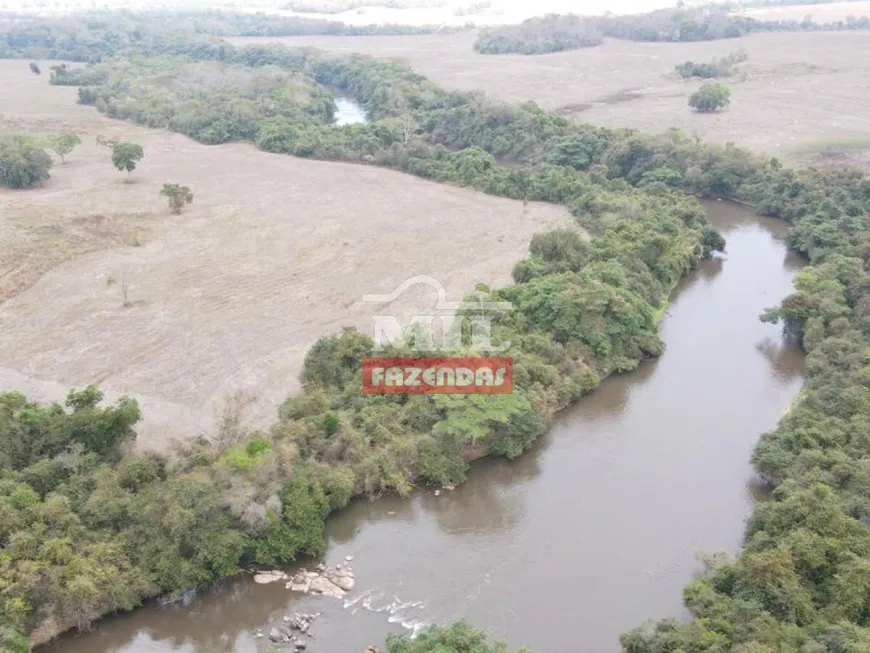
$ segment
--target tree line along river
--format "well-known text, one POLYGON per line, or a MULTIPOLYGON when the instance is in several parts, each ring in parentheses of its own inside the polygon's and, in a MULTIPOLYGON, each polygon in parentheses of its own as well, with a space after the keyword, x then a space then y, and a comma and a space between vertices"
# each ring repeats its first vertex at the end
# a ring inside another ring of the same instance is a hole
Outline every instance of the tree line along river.
POLYGON ((91 633, 63 637, 40 651, 46 653, 255 653, 269 648, 268 638, 255 636, 294 612, 320 612, 307 651, 329 653, 360 651, 373 644, 382 647, 385 634, 463 618, 516 646, 528 646, 538 653, 616 653, 620 633, 649 619, 683 615, 681 588, 701 569, 696 554, 739 549, 746 517, 765 493, 756 482, 748 459, 760 434, 774 426, 801 387, 804 358, 798 346, 784 341, 779 327, 759 322, 758 315, 787 295, 801 259, 786 250, 786 223, 756 216, 747 208, 723 202, 706 202, 710 221, 727 238, 727 250, 680 282, 661 327, 667 353, 632 373, 611 377, 575 407, 560 415, 549 434, 517 461, 481 460, 474 464, 466 485, 439 495, 421 491, 408 500, 390 496, 374 502, 357 501, 329 520, 327 562, 333 565, 351 554, 359 582, 345 600, 290 593, 283 584, 257 585, 247 577, 229 580, 186 605, 163 608, 154 605, 98 622, 91 633))

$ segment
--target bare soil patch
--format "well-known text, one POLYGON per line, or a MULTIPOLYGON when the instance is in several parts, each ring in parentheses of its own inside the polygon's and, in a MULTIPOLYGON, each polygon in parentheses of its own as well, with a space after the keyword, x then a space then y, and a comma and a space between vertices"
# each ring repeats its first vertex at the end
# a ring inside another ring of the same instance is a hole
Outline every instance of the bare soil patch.
POLYGON ((142 230, 130 221, 111 215, 98 214, 66 217, 40 212, 17 211, 11 206, 9 212, 3 217, 0 232, 0 302, 16 295, 32 285, 46 272, 62 262, 89 252, 120 246, 141 246, 145 237, 142 230), (16 213, 21 216, 18 220, 13 217, 16 213))
POLYGON ((612 40, 599 47, 539 56, 507 55, 482 55, 473 51, 473 33, 383 37, 298 37, 278 39, 245 38, 229 39, 236 43, 278 41, 291 45, 308 45, 340 52, 360 52, 376 56, 406 58, 416 70, 447 88, 461 90, 482 90, 494 97, 510 102, 534 101, 546 108, 582 121, 614 127, 631 127, 654 133, 675 127, 713 142, 734 142, 762 152, 787 158, 795 149, 804 151, 830 141, 866 140, 870 132, 865 110, 870 102, 870 39, 866 32, 754 34, 744 38, 698 43, 640 43, 612 40), (732 87, 732 104, 727 110, 714 114, 698 114, 687 107, 687 97, 701 85, 701 80, 685 82, 674 71, 674 66, 687 60, 710 61, 742 48, 750 55, 737 76, 725 81, 732 87))
MULTIPOLYGON (((52 171, 52 179, 40 190, 0 193, 0 274, 25 280, 9 286, 0 309, 0 390, 18 389, 42 400, 62 398, 69 388, 97 382, 112 400, 123 392, 140 400, 145 417, 139 440, 146 447, 159 448, 174 438, 210 433, 224 400, 242 389, 257 397, 248 418, 261 427, 272 421, 276 405, 298 388, 297 376, 306 351, 318 337, 351 325, 371 332, 373 316, 385 310, 362 301, 363 294, 388 294, 409 276, 430 275, 443 283, 450 301, 457 301, 478 282, 505 284, 514 263, 525 255, 532 233, 571 220, 562 206, 511 201, 378 168, 307 160, 261 152, 247 144, 203 146, 183 136, 113 121, 75 103, 75 89, 48 86, 46 76, 32 76, 25 61, 0 61, 3 128, 14 131, 77 131, 84 143, 52 171), (95 144, 96 135, 134 140, 144 145, 145 159, 129 180, 111 167, 108 150, 95 144), (195 202, 180 216, 172 216, 158 190, 167 180, 191 186, 195 202)), ((401 316, 430 311, 437 298, 434 291, 417 288, 396 300, 388 310, 401 316)))
POLYGON ((831 149, 813 153, 807 157, 812 164, 817 167, 839 168, 846 167, 858 167, 870 170, 870 144, 868 144, 868 149, 831 149))

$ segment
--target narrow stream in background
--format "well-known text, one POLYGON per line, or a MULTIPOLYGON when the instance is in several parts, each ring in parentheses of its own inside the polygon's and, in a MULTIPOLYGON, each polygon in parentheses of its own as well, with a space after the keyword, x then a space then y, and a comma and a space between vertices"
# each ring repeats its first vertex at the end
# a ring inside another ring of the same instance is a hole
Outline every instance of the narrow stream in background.
POLYGON ((368 118, 363 107, 351 98, 344 96, 336 95, 334 99, 337 109, 335 113, 334 122, 335 126, 340 126, 359 123, 364 123, 368 122, 368 118))
POLYGON ((282 584, 257 585, 247 578, 225 582, 187 607, 162 609, 152 606, 99 622, 91 633, 63 638, 40 653, 251 653, 267 649, 269 642, 254 635, 291 612, 321 612, 307 650, 313 653, 360 653, 369 645, 382 646, 387 633, 463 618, 517 647, 526 645, 538 653, 616 653, 619 633, 652 618, 683 615, 681 589, 698 571, 697 552, 736 551, 741 544, 745 520, 759 494, 748 459, 760 434, 774 427, 803 382, 804 358, 799 349, 782 341, 779 327, 760 323, 758 314, 787 295, 801 260, 786 251, 786 223, 759 217, 737 204, 706 203, 711 222, 728 239, 727 253, 705 264, 680 284, 662 326, 666 355, 632 373, 610 378, 574 408, 560 415, 549 435, 517 461, 483 460, 474 464, 467 484, 438 496, 421 492, 408 499, 360 500, 329 520, 327 562, 334 564, 352 554, 359 584, 346 601, 292 594, 282 584))

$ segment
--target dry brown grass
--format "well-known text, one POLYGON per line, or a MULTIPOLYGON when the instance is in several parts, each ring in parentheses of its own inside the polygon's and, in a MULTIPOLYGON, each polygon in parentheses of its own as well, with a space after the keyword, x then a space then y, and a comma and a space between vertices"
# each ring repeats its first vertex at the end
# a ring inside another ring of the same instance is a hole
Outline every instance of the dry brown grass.
MULTIPOLYGON (((0 230, 4 273, 15 274, 17 290, 29 286, 0 305, 0 390, 19 389, 41 400, 62 397, 69 388, 97 382, 112 399, 125 392, 140 400, 146 418, 139 436, 144 445, 158 448, 174 437, 213 432, 225 399, 245 390, 257 395, 250 413, 254 425, 269 424, 277 404, 298 387, 297 377, 305 352, 317 338, 351 324, 371 332, 373 314, 381 312, 361 300, 365 293, 388 293, 407 277, 428 273, 441 281, 454 301, 478 282, 505 283, 534 232, 570 219, 562 207, 510 201, 373 167, 312 161, 264 153, 247 144, 206 147, 182 136, 113 121, 74 103, 75 89, 49 86, 45 78, 30 74, 26 61, 0 61, 4 130, 78 131, 84 143, 52 171, 52 178, 41 190, 0 192, 0 230), (111 166, 108 150, 95 144, 97 134, 140 142, 146 157, 130 180, 111 166), (158 190, 167 180, 191 186, 197 199, 181 216, 172 216, 158 190), (143 234, 140 247, 126 245, 131 234, 143 234)), ((393 309, 405 315, 434 305, 434 293, 421 292, 404 295, 393 309)))
POLYGON ((43 212, 18 212, 11 210, 3 217, 0 232, 0 304, 30 287, 46 272, 62 262, 93 251, 126 245, 141 246, 145 237, 142 227, 110 215, 99 214, 67 217, 58 216, 43 212), (14 219, 17 212, 20 218, 14 219))
POLYGON ((230 39, 237 43, 280 41, 290 45, 311 45, 328 50, 407 58, 415 69, 447 88, 462 90, 482 90, 507 102, 535 101, 543 107, 584 122, 656 132, 675 127, 713 142, 735 142, 759 151, 795 159, 793 155, 827 147, 830 142, 846 143, 865 141, 870 137, 870 125, 865 116, 870 98, 870 37, 867 32, 757 34, 738 39, 699 43, 640 43, 613 40, 599 47, 541 56, 505 55, 479 55, 472 50, 473 33, 385 37, 300 37, 277 39, 230 39), (718 114, 699 114, 688 109, 687 98, 702 82, 684 82, 674 72, 674 66, 686 60, 709 61, 739 49, 744 48, 750 57, 738 76, 726 82, 732 87, 732 106, 718 114))

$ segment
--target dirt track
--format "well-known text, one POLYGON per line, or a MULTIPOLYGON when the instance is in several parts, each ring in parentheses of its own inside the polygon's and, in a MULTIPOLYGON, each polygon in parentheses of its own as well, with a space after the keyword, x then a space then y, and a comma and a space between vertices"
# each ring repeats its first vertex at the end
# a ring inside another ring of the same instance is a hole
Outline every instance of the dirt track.
POLYGON ((473 33, 437 35, 380 37, 299 37, 278 39, 256 38, 229 39, 235 43, 278 41, 291 45, 309 45, 329 50, 406 58, 417 71, 446 87, 461 90, 482 90, 507 102, 535 101, 543 107, 581 121, 615 127, 631 127, 655 133, 676 127, 710 141, 724 143, 729 141, 795 160, 806 153, 831 148, 870 145, 870 125, 865 117, 870 98, 870 32, 773 33, 702 43, 638 43, 612 40, 599 47, 541 56, 505 55, 479 55, 472 50, 473 33), (702 82, 683 82, 674 71, 674 66, 687 60, 710 61, 742 48, 750 55, 739 75, 725 81, 732 87, 732 105, 718 114, 699 114, 688 109, 687 98, 702 82))
MULTIPOLYGON (((254 424, 268 425, 276 405, 298 387, 297 377, 305 352, 317 338, 351 324, 371 333, 373 315, 384 311, 362 301, 363 294, 388 293, 409 276, 428 274, 443 282, 450 300, 458 300, 479 281, 504 284, 535 231, 570 220, 562 207, 510 201, 377 168, 306 160, 260 152, 249 145, 202 146, 185 137, 110 120, 74 103, 75 89, 54 87, 28 71, 27 61, 0 61, 0 86, 4 93, 2 130, 78 131, 84 143, 52 171, 52 179, 39 191, 0 191, 0 280, 16 275, 0 305, 0 390, 19 389, 39 399, 60 399, 69 388, 97 382, 111 398, 127 392, 141 401, 145 417, 139 440, 146 447, 160 447, 173 438, 209 432, 226 397, 242 388, 260 397, 249 414, 254 424), (129 180, 111 167, 107 149, 95 145, 96 134, 132 139, 142 144, 147 157, 129 180), (172 216, 157 191, 168 180, 192 187, 196 199, 182 216, 172 216), (86 230, 78 248, 70 247, 69 233, 86 230)), ((389 310, 404 315, 433 307, 435 292, 422 290, 404 296, 389 310)))

